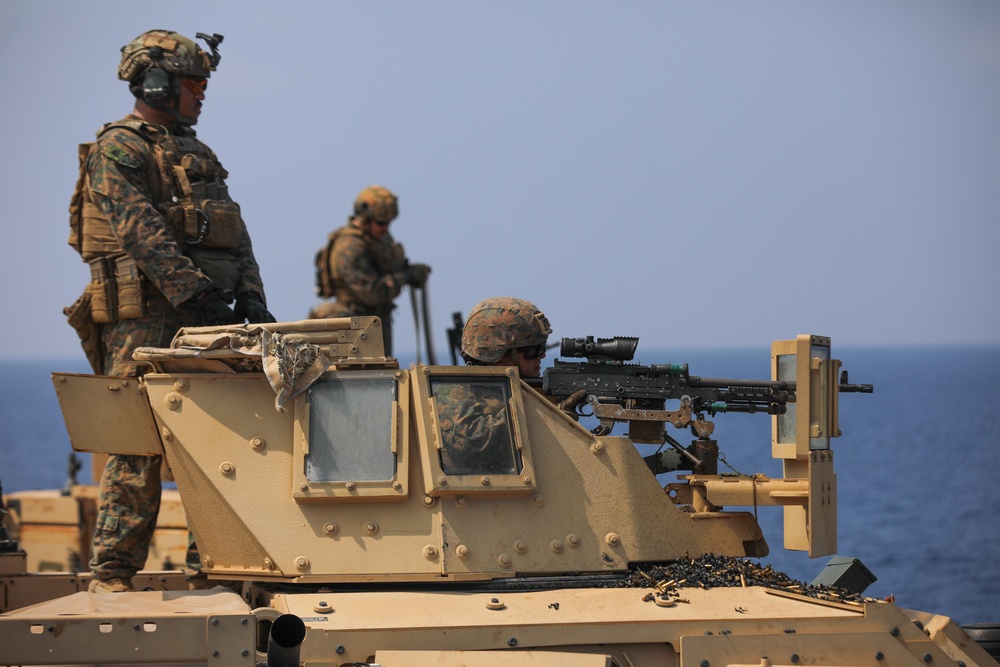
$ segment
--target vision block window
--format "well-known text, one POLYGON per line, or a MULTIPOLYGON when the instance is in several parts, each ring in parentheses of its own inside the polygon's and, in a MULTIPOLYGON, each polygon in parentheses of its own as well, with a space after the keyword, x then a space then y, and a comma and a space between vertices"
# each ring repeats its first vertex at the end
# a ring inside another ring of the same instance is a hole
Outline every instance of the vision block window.
POLYGON ((505 378, 449 376, 431 379, 430 387, 438 420, 441 447, 439 451, 441 470, 448 475, 488 474, 497 475, 512 475, 520 473, 523 466, 520 452, 517 447, 512 424, 510 382, 505 378))
POLYGON ((367 373, 353 372, 349 375, 329 377, 309 388, 309 403, 308 452, 305 457, 305 477, 310 483, 353 481, 387 481, 393 478, 397 464, 395 455, 393 425, 394 403, 397 399, 397 384, 392 374, 379 372, 367 373))

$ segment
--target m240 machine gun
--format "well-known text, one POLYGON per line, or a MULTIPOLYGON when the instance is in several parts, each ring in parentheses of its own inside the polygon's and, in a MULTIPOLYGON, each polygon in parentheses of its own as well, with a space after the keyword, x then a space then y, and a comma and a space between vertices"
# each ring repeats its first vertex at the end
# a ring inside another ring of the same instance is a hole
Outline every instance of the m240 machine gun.
MULTIPOLYGON (((577 416, 595 416, 600 424, 592 431, 596 435, 609 435, 617 422, 628 422, 630 439, 636 443, 672 445, 673 449, 647 457, 647 462, 656 473, 680 469, 709 474, 716 474, 718 451, 716 442, 710 439, 715 425, 705 417, 723 413, 762 413, 774 416, 777 425, 783 429, 794 423, 795 402, 799 400, 798 379, 786 360, 794 355, 772 353, 772 381, 708 378, 691 375, 687 364, 662 364, 646 366, 624 363, 633 359, 638 342, 638 337, 587 338, 562 338, 560 356, 587 359, 580 362, 557 360, 545 372, 541 382, 542 392, 560 401, 563 409, 576 411, 577 416), (686 449, 665 431, 666 422, 677 428, 690 428, 697 439, 686 449)), ((833 435, 840 435, 836 424, 836 392, 872 393, 872 385, 849 384, 845 370, 835 392, 825 390, 831 383, 806 379, 806 385, 818 396, 806 398, 824 403, 825 421, 834 420, 826 429, 815 428, 817 439, 821 430, 833 435)), ((812 352, 818 352, 816 370, 823 364, 826 375, 839 369, 840 362, 829 358, 829 343, 823 337, 809 336, 816 341, 812 352)))

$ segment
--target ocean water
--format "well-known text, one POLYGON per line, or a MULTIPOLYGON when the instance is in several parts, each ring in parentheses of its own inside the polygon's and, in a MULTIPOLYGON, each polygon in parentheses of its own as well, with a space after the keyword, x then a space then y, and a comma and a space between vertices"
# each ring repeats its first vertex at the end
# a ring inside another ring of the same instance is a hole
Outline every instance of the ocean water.
MULTIPOLYGON (((842 437, 833 440, 838 486, 839 555, 858 559, 878 578, 864 593, 874 597, 893 596, 899 606, 943 614, 961 623, 1000 621, 1000 482, 1000 346, 912 348, 834 348, 834 356, 842 360, 852 382, 876 385, 872 395, 842 394, 840 398, 842 437)), ((44 361, 0 361, 0 372, 9 391, 0 405, 0 475, 4 491, 63 487, 70 448, 49 375, 51 371, 88 372, 85 361, 75 359, 44 361)), ((725 459, 739 472, 780 476, 780 464, 770 457, 770 419, 765 415, 717 415, 715 435, 725 459)), ((688 363, 692 374, 706 377, 769 378, 769 350, 647 351, 640 348, 635 360, 640 363, 688 363)), ((761 507, 758 516, 772 552, 761 561, 808 583, 825 567, 828 557, 814 559, 781 548, 782 511, 775 507, 761 507)), ((686 444, 689 435, 675 430, 674 437, 686 444)), ((86 466, 79 479, 90 478, 86 466)), ((400 358, 405 368, 412 360, 400 358)))

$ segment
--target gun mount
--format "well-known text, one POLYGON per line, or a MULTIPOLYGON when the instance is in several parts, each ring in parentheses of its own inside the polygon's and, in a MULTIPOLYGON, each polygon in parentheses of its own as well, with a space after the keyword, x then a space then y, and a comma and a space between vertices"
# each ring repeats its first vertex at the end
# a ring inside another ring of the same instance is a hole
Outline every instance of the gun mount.
POLYGON ((771 450, 787 462, 785 480, 739 479, 707 474, 685 475, 674 489, 663 489, 628 437, 593 434, 524 382, 511 367, 400 366, 383 352, 378 318, 342 319, 181 330, 169 349, 141 349, 134 357, 149 368, 140 380, 56 373, 52 377, 75 450, 164 456, 174 476, 208 577, 229 586, 205 591, 147 591, 111 594, 81 592, 0 615, 0 663, 25 665, 171 661, 252 667, 256 664, 426 666, 619 666, 765 664, 773 660, 814 664, 870 664, 880 652, 893 665, 990 664, 990 658, 949 620, 836 589, 803 586, 740 559, 768 553, 755 513, 734 508, 773 504, 786 510, 786 546, 829 555, 836 546, 835 486, 828 438, 832 436, 829 340, 811 336, 775 343, 777 382, 797 382, 796 400, 771 419, 787 419, 771 450))

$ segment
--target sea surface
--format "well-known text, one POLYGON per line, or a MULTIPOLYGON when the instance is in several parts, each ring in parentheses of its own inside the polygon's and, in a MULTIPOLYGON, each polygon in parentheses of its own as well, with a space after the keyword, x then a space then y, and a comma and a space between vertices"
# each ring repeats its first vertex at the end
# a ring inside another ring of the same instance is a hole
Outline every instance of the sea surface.
MULTIPOLYGON (((864 593, 880 599, 891 595, 901 607, 948 615, 959 623, 1000 622, 1000 400, 1000 346, 904 348, 835 348, 833 356, 843 361, 851 382, 874 384, 874 394, 840 394, 840 424, 844 435, 833 441, 838 489, 839 555, 858 559, 877 579, 864 593)), ((84 361, 74 360, 0 361, 7 398, 0 403, 0 479, 4 492, 64 486, 70 448, 50 378, 51 371, 88 372, 84 361)), ((770 419, 765 415, 725 414, 714 417, 720 452, 738 472, 780 476, 780 464, 770 457, 770 419)), ((636 363, 688 363, 693 376, 768 379, 770 350, 644 351, 640 345, 636 363)), ((761 560, 807 584, 822 571, 830 557, 814 558, 782 549, 782 510, 763 506, 758 515, 772 553, 761 560)), ((671 433, 684 444, 691 440, 687 432, 671 433)), ((90 479, 88 462, 79 479, 90 479)), ((401 356, 404 368, 413 360, 401 356)))

